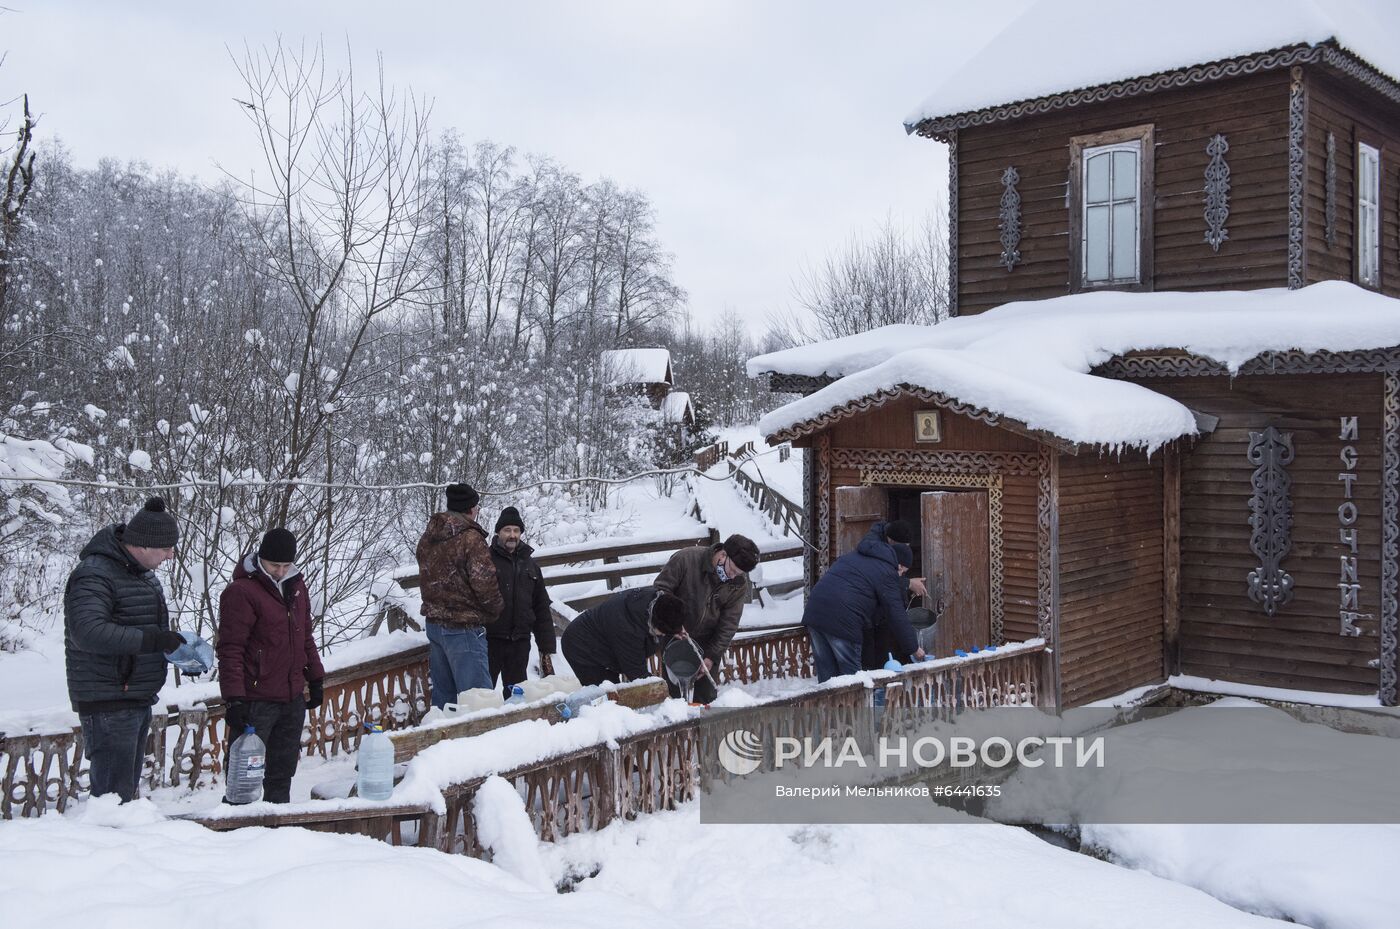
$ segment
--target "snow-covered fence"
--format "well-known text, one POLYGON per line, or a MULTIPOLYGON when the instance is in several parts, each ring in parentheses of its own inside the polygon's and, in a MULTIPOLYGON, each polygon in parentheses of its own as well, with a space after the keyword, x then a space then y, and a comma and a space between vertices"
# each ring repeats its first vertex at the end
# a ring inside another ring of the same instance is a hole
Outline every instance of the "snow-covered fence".
MULTIPOLYGON (((795 531, 800 537, 805 538, 808 530, 807 515, 803 506, 792 501, 768 485, 755 479, 731 463, 734 478, 739 487, 751 498, 758 509, 762 512, 776 525, 790 533, 795 531)), ((800 548, 797 554, 801 554, 800 548)))
MULTIPOLYGON (((329 672, 325 680, 325 698, 322 707, 309 711, 302 741, 302 755, 328 757, 356 751, 366 719, 391 730, 416 724, 428 709, 428 646, 423 644, 329 672)), ((3 793, 0 797, 0 819, 40 816, 51 808, 60 812, 87 792, 87 766, 83 756, 81 728, 64 731, 0 736, 0 774, 3 778, 3 793)), ((192 789, 217 777, 222 773, 224 734, 224 706, 218 700, 190 707, 169 706, 154 712, 143 771, 145 787, 184 786, 192 789)))
POLYGON ((697 468, 702 471, 706 471, 728 455, 728 441, 721 441, 705 447, 695 452, 694 459, 697 468))
POLYGON ((701 759, 713 757, 718 747, 710 742, 734 727, 710 725, 721 715, 764 738, 773 725, 825 725, 821 734, 853 733, 874 702, 874 686, 884 686, 887 696, 885 720, 893 719, 890 707, 928 707, 952 710, 974 707, 1043 705, 1049 701, 1049 654, 1044 642, 1038 639, 970 657, 945 659, 895 672, 874 672, 873 681, 823 687, 789 698, 762 702, 761 706, 730 709, 712 708, 706 714, 462 781, 444 788, 445 814, 438 815, 429 804, 238 816, 223 814, 204 823, 214 828, 295 825, 318 831, 345 832, 368 835, 396 845, 413 844, 476 857, 485 856, 473 811, 477 792, 491 776, 500 776, 516 788, 541 840, 554 841, 574 834, 601 829, 614 821, 673 809, 696 798, 703 788, 701 759), (770 711, 785 707, 805 711, 788 718, 770 711))

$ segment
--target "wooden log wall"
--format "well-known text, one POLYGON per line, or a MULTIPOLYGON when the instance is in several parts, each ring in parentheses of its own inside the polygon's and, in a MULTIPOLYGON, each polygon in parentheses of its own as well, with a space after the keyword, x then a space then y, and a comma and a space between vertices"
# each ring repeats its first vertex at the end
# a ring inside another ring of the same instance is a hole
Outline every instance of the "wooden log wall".
POLYGON ((1013 121, 959 131, 958 314, 975 314, 1010 300, 1048 298, 1070 292, 1070 205, 1066 201, 1072 137, 1145 124, 1154 125, 1155 217, 1151 238, 1156 290, 1231 289, 1285 285, 1287 261, 1288 119, 1289 78, 1287 72, 1270 72, 1128 99, 1087 105, 1013 121), (1218 132, 1228 136, 1231 179, 1228 239, 1216 253, 1204 242, 1203 208, 1207 142, 1218 132), (1021 260, 1010 272, 1002 265, 999 223, 1003 171, 1012 165, 1019 171, 1022 227, 1021 260))
POLYGON ((1307 111, 1306 165, 1305 278, 1308 282, 1334 279, 1354 281, 1354 258, 1356 202, 1355 169, 1358 140, 1375 145, 1381 150, 1380 207, 1381 292, 1400 297, 1400 169, 1400 108, 1341 79, 1310 68, 1306 73, 1307 111), (1330 132, 1335 140, 1334 218, 1335 235, 1330 245, 1327 239, 1327 137, 1330 132))
POLYGON ((1278 687, 1335 692, 1376 692, 1379 672, 1368 664, 1379 656, 1381 505, 1382 375, 1378 375, 1201 377, 1143 380, 1146 387, 1177 398, 1192 408, 1220 416, 1219 426, 1181 455, 1181 531, 1180 658, 1184 674, 1278 687), (1271 425, 1292 435, 1296 457, 1290 466, 1292 514, 1291 550, 1281 565, 1295 581, 1293 598, 1271 617, 1247 595, 1247 575, 1260 564, 1250 545, 1249 504, 1254 466, 1246 458, 1250 432, 1271 425), (1352 494, 1357 510, 1360 636, 1339 636, 1339 563, 1346 550, 1339 540, 1339 507, 1346 499, 1338 474, 1348 471, 1339 456, 1345 446, 1354 446, 1359 459, 1352 494), (1339 439, 1341 417, 1358 416, 1358 439, 1350 442, 1339 439))
POLYGON ((1060 608, 1059 655, 1063 703, 1076 706, 1163 679, 1163 498, 1162 453, 1150 460, 1136 454, 1101 456, 1089 450, 1077 456, 1061 456, 1059 479, 1060 608))

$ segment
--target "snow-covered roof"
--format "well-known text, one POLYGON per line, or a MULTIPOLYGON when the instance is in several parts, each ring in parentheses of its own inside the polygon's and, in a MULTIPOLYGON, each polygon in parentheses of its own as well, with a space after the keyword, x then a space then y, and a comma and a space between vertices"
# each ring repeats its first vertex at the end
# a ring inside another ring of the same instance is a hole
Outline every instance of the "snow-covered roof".
POLYGON ((601 356, 608 384, 614 386, 637 384, 672 383, 669 350, 662 348, 639 348, 605 351, 601 356))
POLYGON ((1138 384, 1091 375, 1089 371, 1115 357, 1136 351, 1181 351, 1218 362, 1232 373, 1265 352, 1344 352, 1400 346, 1400 301, 1339 280, 1293 290, 1128 293, 1090 292, 1038 301, 1016 301, 977 315, 951 319, 932 327, 890 326, 851 337, 760 356, 747 363, 750 376, 766 373, 837 377, 839 381, 763 416, 758 428, 769 437, 816 420, 858 399, 909 388, 935 393, 1077 444, 1153 448, 1197 431, 1194 414, 1182 404, 1138 384))
POLYGON ((694 414, 690 394, 684 391, 672 390, 662 401, 660 409, 664 423, 686 423, 693 422, 694 414))
POLYGON ((912 128, 922 121, 1082 89, 1296 45, 1314 45, 1331 40, 1388 75, 1400 76, 1400 4, 1371 0, 1178 0, 1168 3, 1107 4, 1100 0, 1040 0, 1003 30, 909 114, 905 125, 912 128))

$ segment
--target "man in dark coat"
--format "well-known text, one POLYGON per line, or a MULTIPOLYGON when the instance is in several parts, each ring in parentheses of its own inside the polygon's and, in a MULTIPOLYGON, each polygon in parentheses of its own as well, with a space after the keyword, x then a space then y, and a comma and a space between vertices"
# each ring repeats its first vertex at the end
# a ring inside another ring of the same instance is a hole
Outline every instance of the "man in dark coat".
POLYGON ((460 691, 492 687, 485 627, 494 622, 502 611, 503 601, 485 531, 478 522, 480 496, 469 484, 461 483, 446 487, 447 511, 433 514, 416 548, 423 611, 430 648, 430 684, 432 704, 438 708, 456 700, 460 691))
POLYGON ((561 644, 563 655, 582 685, 598 684, 606 681, 639 680, 650 676, 647 659, 661 650, 667 640, 684 632, 688 611, 686 604, 678 597, 653 587, 638 587, 619 592, 602 603, 579 614, 565 629, 561 644))
POLYGON ((748 575, 759 563, 759 551, 754 542, 743 535, 733 534, 720 544, 695 546, 678 551, 672 555, 654 582, 655 587, 677 595, 687 604, 689 616, 686 627, 690 637, 702 650, 704 671, 696 681, 695 700, 704 703, 713 702, 715 689, 710 677, 715 666, 720 664, 739 625, 744 607, 750 600, 752 588, 748 575))
POLYGON ((80 717, 85 755, 89 762, 90 796, 118 793, 124 803, 137 797, 151 719, 151 709, 166 678, 166 655, 184 644, 184 639, 170 628, 169 615, 160 582, 152 572, 173 556, 179 527, 160 497, 153 497, 125 524, 114 524, 101 529, 82 550, 80 562, 67 579, 64 600, 66 677, 71 704, 80 717))
POLYGON ((907 616, 904 591, 900 579, 912 562, 912 553, 907 545, 890 541, 886 534, 886 522, 875 524, 854 550, 843 555, 834 562, 813 587, 802 619, 811 639, 818 680, 823 682, 834 676, 854 673, 861 669, 863 645, 868 631, 882 623, 888 624, 902 653, 921 659, 925 656, 907 616))
POLYGON ((521 540, 525 526, 516 507, 505 507, 495 525, 495 535, 490 550, 504 604, 501 616, 487 628, 489 668, 493 682, 499 678, 505 698, 509 698, 512 686, 526 680, 532 632, 539 651, 541 672, 546 675, 553 674, 552 659, 556 643, 550 603, 541 571, 532 558, 533 548, 521 540))
POLYGON ((217 648, 220 671, 220 690, 226 706, 226 733, 230 745, 251 725, 266 747, 263 799, 277 804, 290 801, 290 784, 298 763, 306 711, 321 706, 325 672, 314 642, 308 590, 296 564, 297 540, 286 528, 274 528, 266 532, 257 551, 249 553, 235 568, 233 579, 220 596, 220 624, 217 648))

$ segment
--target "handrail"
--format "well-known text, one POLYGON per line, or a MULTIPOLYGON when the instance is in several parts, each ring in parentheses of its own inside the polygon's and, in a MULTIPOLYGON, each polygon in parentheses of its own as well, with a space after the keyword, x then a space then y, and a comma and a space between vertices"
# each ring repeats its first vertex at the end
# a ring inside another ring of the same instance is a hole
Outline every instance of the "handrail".
MULTIPOLYGON (((701 759, 712 755, 710 722, 730 714, 753 713, 753 707, 713 708, 700 716, 450 784, 443 790, 446 812, 439 817, 424 807, 389 807, 347 810, 339 819, 328 817, 312 822, 308 813, 256 814, 238 818, 238 825, 299 825, 322 831, 353 831, 399 845, 412 843, 472 856, 483 856, 472 807, 476 792, 489 777, 501 776, 519 790, 540 840, 553 841, 579 832, 599 830, 614 821, 672 809, 695 798, 701 789, 701 759), (404 835, 402 822, 417 820, 416 835, 404 835)), ((822 687, 792 697, 762 702, 761 709, 780 707, 828 711, 849 725, 858 710, 873 706, 875 686, 886 689, 886 722, 895 717, 890 707, 928 707, 954 709, 987 706, 1043 705, 1048 699, 1050 653, 1043 640, 1031 640, 989 654, 931 662, 886 675, 878 673, 876 681, 822 687)), ((229 816, 221 815, 214 828, 233 828, 229 816)), ((772 715, 753 718, 760 728, 772 715)))

